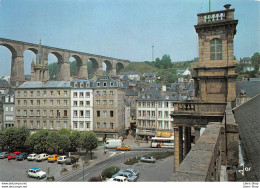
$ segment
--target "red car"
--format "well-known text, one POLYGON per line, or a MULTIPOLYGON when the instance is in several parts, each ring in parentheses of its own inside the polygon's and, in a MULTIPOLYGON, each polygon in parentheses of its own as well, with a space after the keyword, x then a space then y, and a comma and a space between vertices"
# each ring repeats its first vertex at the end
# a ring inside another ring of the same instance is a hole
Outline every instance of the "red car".
POLYGON ((16 156, 22 152, 12 152, 14 153, 10 153, 10 159, 16 159, 16 156))

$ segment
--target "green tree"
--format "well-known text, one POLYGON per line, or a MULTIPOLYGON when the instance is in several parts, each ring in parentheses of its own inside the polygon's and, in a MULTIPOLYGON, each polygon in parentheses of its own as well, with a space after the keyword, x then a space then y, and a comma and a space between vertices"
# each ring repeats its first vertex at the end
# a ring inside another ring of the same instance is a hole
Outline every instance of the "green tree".
POLYGON ((24 145, 27 139, 30 135, 30 131, 29 129, 25 127, 20 127, 22 128, 18 128, 17 133, 17 138, 16 136, 17 142, 18 145, 15 147, 22 148, 24 149, 25 147, 25 145, 24 145))
POLYGON ((47 151, 48 146, 47 143, 47 137, 49 133, 49 131, 47 130, 42 129, 44 130, 40 130, 33 134, 34 135, 33 139, 34 137, 33 143, 34 141, 34 149, 41 152, 45 151, 43 152, 47 151))
POLYGON ((71 63, 70 61, 70 76, 74 75, 75 77, 77 75, 76 70, 77 72, 76 68, 77 70, 77 62, 76 61, 72 61, 71 63))
POLYGON ((167 69, 171 67, 172 67, 171 59, 170 56, 165 54, 164 56, 163 54, 161 61, 162 67, 163 69, 167 69))
POLYGON ((60 136, 59 134, 59 139, 58 143, 59 149, 62 149, 63 151, 64 154, 64 151, 69 149, 70 145, 70 143, 69 136, 65 134, 61 134, 60 136))
POLYGON ((2 130, 0 130, 0 148, 1 146, 3 152, 5 144, 4 141, 4 134, 2 130))
POLYGON ((30 151, 33 151, 35 148, 36 139, 37 135, 34 133, 32 134, 28 137, 27 138, 24 145, 25 145, 25 148, 30 151))
POLYGON ((76 148, 80 147, 80 137, 81 135, 79 131, 76 130, 72 132, 69 137, 70 141, 70 146, 73 147, 78 147, 76 148))
POLYGON ((61 135, 65 135, 70 136, 71 133, 69 129, 65 128, 62 128, 58 130, 58 134, 61 135))
POLYGON ((18 143, 16 137, 17 139, 18 128, 16 127, 12 127, 4 129, 3 134, 4 135, 3 138, 4 145, 7 146, 8 150, 11 151, 15 149, 17 147, 18 143))
POLYGON ((90 152, 91 158, 92 160, 92 150, 96 148, 97 148, 98 144, 98 140, 96 136, 93 132, 87 131, 86 131, 82 133, 80 139, 81 147, 84 149, 86 149, 86 153, 90 152))
POLYGON ((255 52, 257 53, 254 53, 251 59, 252 59, 252 63, 254 66, 256 73, 259 71, 260 61, 260 53, 259 52, 255 52))
POLYGON ((46 144, 48 149, 53 150, 53 152, 54 154, 57 150, 58 152, 59 146, 60 134, 59 136, 58 132, 54 131, 51 131, 46 138, 46 144))
POLYGON ((48 65, 49 73, 50 80, 56 80, 56 75, 57 77, 56 73, 57 75, 57 62, 53 62, 55 63, 52 63, 48 65))
POLYGON ((93 68, 92 63, 89 59, 87 62, 87 65, 88 77, 89 79, 93 78, 93 69, 92 71, 93 68))

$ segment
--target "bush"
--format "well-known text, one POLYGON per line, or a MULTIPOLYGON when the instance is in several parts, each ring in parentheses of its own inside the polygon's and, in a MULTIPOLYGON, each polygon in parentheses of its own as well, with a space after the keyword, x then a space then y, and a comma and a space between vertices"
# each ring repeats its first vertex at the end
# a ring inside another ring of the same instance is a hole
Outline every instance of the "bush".
POLYGON ((112 166, 110 167, 109 167, 103 170, 101 174, 103 180, 107 178, 111 178, 112 176, 113 175, 119 171, 120 169, 120 168, 116 166, 112 166))
POLYGON ((135 157, 131 159, 129 159, 123 163, 126 165, 132 165, 139 162, 140 158, 141 157, 135 157))
POLYGON ((89 182, 102 182, 102 180, 101 176, 97 176, 95 177, 91 177, 89 180, 89 182))
POLYGON ((146 155, 147 156, 154 156, 157 160, 160 159, 164 159, 174 154, 174 152, 170 152, 168 151, 166 152, 156 152, 146 155))

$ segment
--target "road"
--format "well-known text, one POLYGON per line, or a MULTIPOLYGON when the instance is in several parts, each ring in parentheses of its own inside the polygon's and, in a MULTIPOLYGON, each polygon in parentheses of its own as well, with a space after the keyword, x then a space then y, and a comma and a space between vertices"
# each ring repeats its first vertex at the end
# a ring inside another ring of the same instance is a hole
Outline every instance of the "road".
POLYGON ((155 164, 146 163, 142 163, 142 162, 129 166, 122 163, 129 158, 132 158, 136 156, 142 156, 140 155, 151 153, 151 151, 130 151, 126 152, 118 151, 108 151, 107 154, 107 159, 105 159, 88 167, 84 167, 84 173, 82 169, 72 174, 69 174, 58 179, 57 181, 68 182, 73 182, 88 181, 92 177, 100 175, 103 169, 112 166, 117 166, 121 169, 132 167, 138 170, 140 174, 138 181, 141 182, 167 181, 170 181, 171 176, 173 172, 173 156, 168 157, 164 160, 157 160, 155 164))

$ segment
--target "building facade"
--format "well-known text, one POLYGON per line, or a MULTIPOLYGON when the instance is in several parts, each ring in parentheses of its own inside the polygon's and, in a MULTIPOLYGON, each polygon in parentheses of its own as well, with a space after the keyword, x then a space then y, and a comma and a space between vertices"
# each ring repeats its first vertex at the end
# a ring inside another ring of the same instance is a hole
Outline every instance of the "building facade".
POLYGON ((39 81, 33 82, 24 82, 22 85, 15 89, 15 123, 17 127, 21 127, 25 126, 33 132, 41 129, 54 130, 58 130, 62 128, 66 128, 71 129, 70 122, 70 108, 71 104, 70 103, 71 99, 70 94, 70 81, 50 81, 46 83, 39 81))
POLYGON ((14 91, 12 90, 9 92, 4 96, 3 97, 3 128, 7 128, 12 127, 15 125, 15 110, 14 95, 14 91))
POLYGON ((93 96, 92 81, 74 81, 76 82, 71 82, 71 88, 72 86, 71 93, 71 130, 86 131, 93 131, 93 96))
POLYGON ((137 125, 136 136, 137 134, 137 139, 141 139, 143 138, 148 139, 156 135, 156 132, 172 132, 173 130, 173 120, 170 116, 170 114, 172 114, 174 110, 174 101, 176 101, 176 99, 169 93, 161 93, 160 91, 154 90, 148 90, 150 91, 143 92, 139 94, 139 96, 136 101, 137 106, 136 109, 137 115, 136 119, 137 125))
POLYGON ((114 80, 109 76, 100 76, 94 84, 93 89, 94 93, 93 102, 94 111, 93 116, 93 130, 99 137, 104 139, 107 138, 116 138, 123 134, 125 130, 125 111, 124 92, 121 88, 122 86, 121 82, 114 80))

